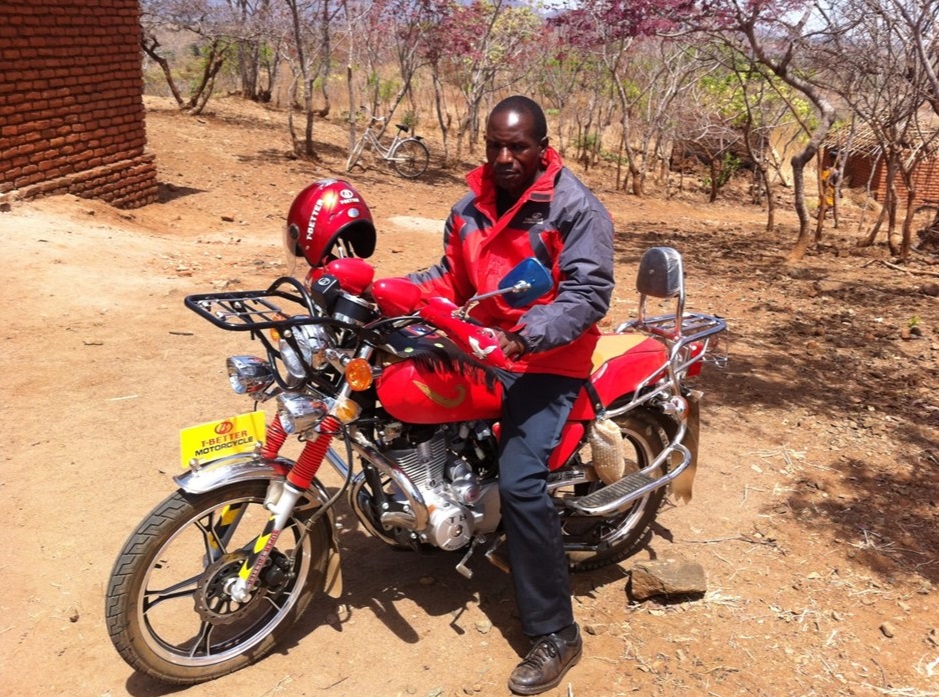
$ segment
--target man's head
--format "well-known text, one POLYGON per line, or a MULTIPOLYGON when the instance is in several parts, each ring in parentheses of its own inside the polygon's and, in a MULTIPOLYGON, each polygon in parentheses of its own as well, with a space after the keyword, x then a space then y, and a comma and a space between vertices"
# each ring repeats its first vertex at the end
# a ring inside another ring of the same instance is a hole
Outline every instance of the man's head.
POLYGON ((486 132, 486 150, 487 162, 492 166, 492 175, 496 186, 517 199, 535 181, 541 170, 541 162, 548 143, 546 122, 544 112, 538 104, 527 97, 517 95, 502 100, 492 110, 487 121, 486 132))

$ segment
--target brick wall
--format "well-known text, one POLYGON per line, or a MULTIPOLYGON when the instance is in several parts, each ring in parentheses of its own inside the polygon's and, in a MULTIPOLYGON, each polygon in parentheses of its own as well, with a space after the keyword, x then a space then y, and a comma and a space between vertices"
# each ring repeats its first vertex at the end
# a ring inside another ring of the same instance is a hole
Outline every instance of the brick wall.
MULTIPOLYGON (((873 197, 879 201, 883 201, 886 182, 886 166, 881 158, 875 163, 870 157, 848 156, 845 168, 845 182, 847 186, 864 188, 869 180, 873 197), (873 177, 870 176, 873 169, 873 177)), ((930 202, 935 203, 939 202, 939 156, 932 156, 919 163, 913 173, 913 179, 916 190, 916 203, 930 202)), ((901 205, 905 203, 906 191, 902 176, 898 173, 895 181, 901 205)))
POLYGON ((139 8, 137 0, 1 0, 0 11, 0 200, 15 198, 24 199, 56 193, 69 193, 88 198, 100 199, 119 207, 134 208, 157 200, 155 156, 145 151, 146 141, 141 76, 139 8))

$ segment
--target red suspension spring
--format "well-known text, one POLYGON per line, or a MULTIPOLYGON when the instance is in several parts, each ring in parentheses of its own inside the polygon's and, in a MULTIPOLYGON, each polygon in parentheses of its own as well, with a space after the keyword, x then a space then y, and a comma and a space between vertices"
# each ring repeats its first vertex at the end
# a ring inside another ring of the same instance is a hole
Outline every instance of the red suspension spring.
MULTIPOLYGON (((275 460, 288 435, 282 425, 279 414, 273 418, 273 420, 267 430, 267 438, 261 450, 261 456, 266 460, 275 460)), ((275 463, 274 468, 280 474, 286 474, 287 470, 284 466, 275 463)))
POLYGON ((267 430, 267 439, 262 448, 261 452, 261 456, 266 459, 273 459, 277 457, 282 446, 288 435, 282 426, 279 413, 273 419, 267 430))
POLYGON ((320 432, 316 440, 307 442, 296 463, 287 476, 287 481, 293 486, 301 490, 308 488, 316 474, 331 443, 334 433, 338 431, 340 424, 334 416, 327 416, 320 425, 320 432))

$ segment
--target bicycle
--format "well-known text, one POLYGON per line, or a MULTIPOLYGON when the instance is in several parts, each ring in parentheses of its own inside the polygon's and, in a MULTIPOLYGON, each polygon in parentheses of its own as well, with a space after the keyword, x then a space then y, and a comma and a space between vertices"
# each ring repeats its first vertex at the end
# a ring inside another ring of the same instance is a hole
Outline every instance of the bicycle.
POLYGON ((406 136, 411 127, 401 124, 396 124, 397 131, 391 143, 386 147, 379 140, 384 131, 385 117, 376 117, 364 106, 359 109, 368 115, 369 122, 353 149, 347 161, 346 171, 350 172, 358 162, 366 145, 370 146, 382 160, 391 163, 398 174, 407 178, 415 178, 420 176, 426 171, 429 160, 429 152, 421 137, 416 135, 406 136), (374 124, 381 126, 377 136, 373 131, 374 124))

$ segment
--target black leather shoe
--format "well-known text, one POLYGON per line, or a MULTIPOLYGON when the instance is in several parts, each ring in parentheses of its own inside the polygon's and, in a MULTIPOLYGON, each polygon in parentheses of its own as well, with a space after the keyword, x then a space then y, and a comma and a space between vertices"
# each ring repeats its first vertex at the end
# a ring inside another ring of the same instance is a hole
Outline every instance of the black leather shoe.
POLYGON ((508 687, 514 693, 524 695, 535 695, 557 686, 567 672, 581 658, 583 645, 579 627, 577 627, 575 638, 568 642, 555 632, 541 637, 535 643, 525 658, 514 670, 509 678, 508 687))

